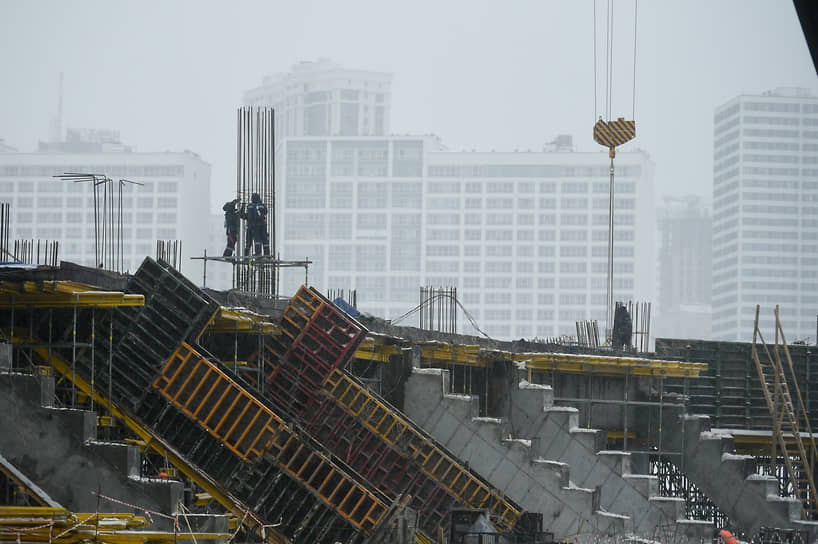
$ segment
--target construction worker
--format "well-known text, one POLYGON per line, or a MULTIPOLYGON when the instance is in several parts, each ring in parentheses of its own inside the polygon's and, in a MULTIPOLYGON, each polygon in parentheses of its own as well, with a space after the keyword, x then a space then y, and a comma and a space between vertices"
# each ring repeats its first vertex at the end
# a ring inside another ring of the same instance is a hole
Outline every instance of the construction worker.
POLYGON ((629 313, 624 305, 617 303, 614 316, 614 322, 612 334, 612 347, 615 349, 627 349, 631 347, 632 321, 629 313))
POLYGON ((251 201, 242 211, 242 217, 247 221, 246 230, 245 254, 249 255, 252 246, 254 255, 262 254, 266 255, 270 254, 268 229, 267 228, 267 209, 258 193, 252 193, 251 197, 251 201))
POLYGON ((719 540, 718 538, 717 544, 738 544, 738 541, 734 535, 729 531, 725 529, 721 529, 718 533, 719 540))
POLYGON ((235 199, 224 204, 223 208, 225 215, 224 226, 226 230, 226 247, 223 253, 223 257, 231 257, 235 249, 235 245, 240 232, 239 199, 235 199))

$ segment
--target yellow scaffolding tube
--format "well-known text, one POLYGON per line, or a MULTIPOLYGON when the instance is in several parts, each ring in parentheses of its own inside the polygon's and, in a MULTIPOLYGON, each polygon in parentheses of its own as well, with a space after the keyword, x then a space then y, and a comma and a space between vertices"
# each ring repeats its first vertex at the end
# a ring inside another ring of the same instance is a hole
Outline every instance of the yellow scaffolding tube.
POLYGON ((126 513, 73 513, 63 508, 49 507, 0 507, 0 542, 22 542, 64 544, 71 544, 87 542, 102 542, 114 544, 169 544, 182 540, 196 542, 203 539, 225 541, 232 536, 227 533, 209 533, 150 531, 137 530, 149 526, 145 517, 126 513))

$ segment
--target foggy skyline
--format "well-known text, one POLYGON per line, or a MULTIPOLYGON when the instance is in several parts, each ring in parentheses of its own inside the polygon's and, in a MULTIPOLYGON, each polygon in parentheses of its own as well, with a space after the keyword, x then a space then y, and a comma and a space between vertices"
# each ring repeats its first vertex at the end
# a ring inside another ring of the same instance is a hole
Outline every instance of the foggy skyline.
MULTIPOLYGON (((38 140, 48 140, 51 118, 56 114, 58 73, 65 73, 63 127, 114 128, 139 151, 193 149, 213 166, 211 202, 220 202, 235 190, 235 113, 244 91, 258 85, 265 75, 288 71, 297 61, 329 58, 347 68, 393 72, 392 133, 436 133, 451 150, 539 150, 559 133, 572 134, 578 151, 602 151, 590 138, 594 117, 593 2, 518 2, 509 7, 487 2, 422 3, 406 8, 377 2, 276 4, 241 2, 225 7, 186 2, 168 4, 82 2, 78 4, 10 2, 0 4, 4 30, 0 39, 7 54, 0 61, 5 77, 0 113, 0 138, 21 151, 33 151, 38 140)), ((711 199, 713 109, 738 93, 757 94, 783 85, 816 89, 815 73, 795 11, 790 2, 733 2, 639 3, 636 70, 636 140, 629 148, 645 149, 656 163, 657 196, 692 192, 711 199)), ((632 116, 633 2, 617 3, 615 15, 614 116, 632 116)), ((600 31, 606 3, 597 2, 597 25, 600 31)), ((597 74, 600 95, 604 76, 597 74)))

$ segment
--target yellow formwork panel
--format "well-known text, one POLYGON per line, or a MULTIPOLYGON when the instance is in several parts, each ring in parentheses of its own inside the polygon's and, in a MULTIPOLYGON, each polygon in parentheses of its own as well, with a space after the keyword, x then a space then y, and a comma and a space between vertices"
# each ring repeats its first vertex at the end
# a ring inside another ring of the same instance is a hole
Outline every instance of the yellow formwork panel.
POLYGON ((554 370, 567 373, 619 376, 627 374, 637 376, 698 377, 700 373, 707 370, 707 364, 636 357, 626 357, 602 354, 530 353, 515 354, 498 350, 487 350, 474 345, 455 345, 438 342, 426 342, 417 344, 421 346, 421 367, 433 367, 439 364, 479 367, 486 367, 489 361, 499 359, 524 364, 529 371, 541 372, 554 370))
POLYGON ((447 344, 439 342, 426 342, 419 344, 421 347, 421 364, 424 366, 430 366, 435 362, 444 362, 448 364, 459 364, 471 366, 486 366, 485 361, 479 359, 480 347, 475 345, 463 345, 447 344))
POLYGON ((354 354, 354 358, 364 360, 384 362, 388 362, 391 356, 398 355, 402 353, 401 346, 380 343, 371 337, 367 335, 354 354))
POLYGON ((419 530, 418 530, 416 534, 415 540, 416 544, 434 544, 434 542, 425 535, 419 530))
POLYGON ((261 315, 242 308, 232 308, 220 307, 211 320, 205 331, 211 333, 241 333, 280 334, 281 330, 279 325, 268 321, 261 315))
MULTIPOLYGON (((189 464, 173 450, 140 423, 111 403, 107 398, 102 396, 98 387, 93 393, 95 404, 111 411, 112 415, 120 421, 140 438, 140 448, 149 448, 167 460, 235 516, 248 528, 260 530, 264 522, 246 505, 197 469, 189 464)), ((90 396, 92 389, 89 383, 78 376, 73 376, 70 365, 43 347, 36 347, 32 349, 59 373, 74 382, 78 390, 90 396)), ((267 540, 270 544, 290 544, 289 539, 274 529, 266 530, 267 540)), ((32 343, 36 340, 21 335, 14 338, 16 342, 32 343)))
POLYGON ((529 371, 549 371, 554 370, 567 373, 605 375, 615 376, 620 375, 678 377, 697 377, 708 368, 707 364, 643 358, 587 354, 544 353, 524 353, 514 355, 515 362, 524 363, 529 371))
POLYGON ((83 307, 95 307, 106 308, 128 306, 144 306, 144 295, 128 294, 116 291, 102 291, 92 286, 73 282, 55 281, 34 282, 32 281, 20 282, 0 281, 0 307, 5 308, 18 307, 61 308, 78 306, 83 307))
POLYGON ((270 454, 284 470, 300 481, 357 528, 369 534, 387 512, 386 502, 355 481, 347 474, 335 466, 331 460, 308 446, 271 410, 246 391, 212 363, 201 356, 190 346, 183 342, 169 359, 154 383, 154 387, 164 396, 241 458, 252 463, 266 453, 270 454), (328 473, 334 474, 336 485, 327 487, 326 479, 319 476, 328 473), (344 496, 338 501, 340 490, 344 496))
POLYGON ((405 451, 418 465, 422 470, 470 508, 489 508, 492 517, 499 530, 506 531, 511 530, 520 518, 523 512, 509 503, 499 494, 477 479, 454 459, 448 455, 433 442, 424 436, 399 414, 380 401, 341 371, 335 370, 330 375, 324 385, 324 391, 344 408, 349 413, 356 417, 366 426, 381 437, 384 441, 405 451))
POLYGON ((325 302, 305 286, 301 287, 292 298, 289 305, 285 309, 282 319, 283 323, 282 332, 294 341, 302 329, 304 329, 311 319, 325 302), (292 327, 287 327, 288 323, 292 327))

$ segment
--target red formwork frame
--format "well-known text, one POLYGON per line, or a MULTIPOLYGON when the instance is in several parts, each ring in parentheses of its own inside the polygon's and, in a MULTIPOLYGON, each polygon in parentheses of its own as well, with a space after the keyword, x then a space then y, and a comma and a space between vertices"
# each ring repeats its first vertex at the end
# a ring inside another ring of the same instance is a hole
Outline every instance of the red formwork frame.
POLYGON ((458 501, 447 490, 419 469, 412 470, 413 462, 397 451, 321 391, 324 382, 335 369, 343 369, 364 339, 366 331, 352 319, 329 303, 317 304, 317 299, 311 300, 310 309, 315 309, 303 330, 294 338, 280 364, 268 375, 265 389, 275 402, 304 424, 308 433, 326 445, 331 452, 346 462, 371 483, 391 498, 405 493, 412 496, 411 506, 421 514, 427 529, 444 521, 448 511, 458 501))
MULTIPOLYGON (((323 302, 314 312, 302 331, 291 344, 281 364, 274 368, 267 378, 267 389, 276 400, 288 406, 295 405, 299 412, 314 403, 316 396, 329 375, 333 370, 344 367, 352 357, 367 333, 362 327, 330 303, 323 302)), ((264 347, 275 353, 274 349, 264 347)))
POLYGON ((420 513, 427 530, 445 519, 449 510, 457 503, 457 499, 451 495, 442 486, 420 470, 413 470, 414 463, 395 450, 374 433, 345 411, 330 398, 322 396, 311 408, 309 420, 304 419, 308 433, 317 438, 335 455, 341 458, 372 484, 388 496, 395 498, 403 493, 412 496, 410 506, 420 513))

